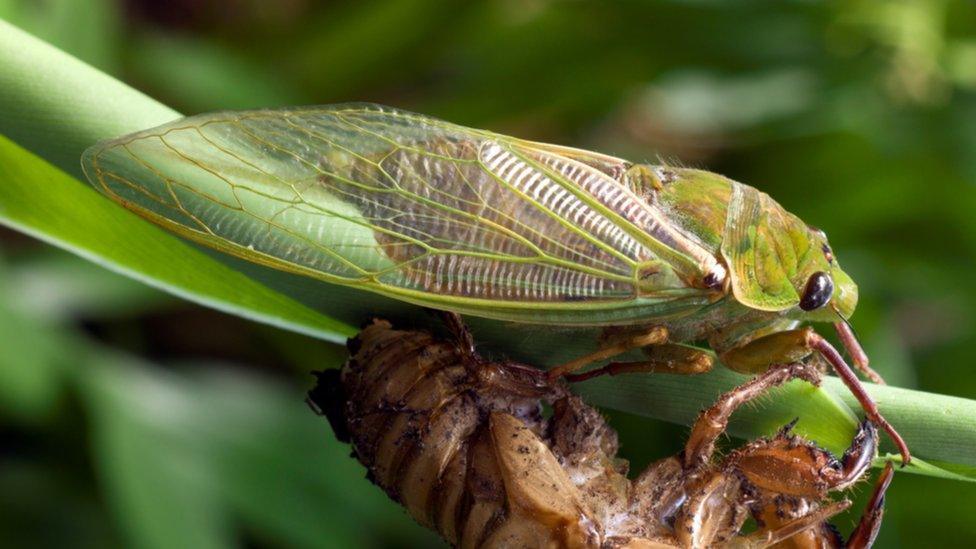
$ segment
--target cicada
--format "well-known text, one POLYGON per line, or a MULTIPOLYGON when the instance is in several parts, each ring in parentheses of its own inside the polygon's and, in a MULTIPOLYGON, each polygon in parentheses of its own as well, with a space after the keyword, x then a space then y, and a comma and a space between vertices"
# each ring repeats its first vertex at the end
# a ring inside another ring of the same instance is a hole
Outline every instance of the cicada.
POLYGON ((856 366, 877 381, 847 322, 857 305, 857 286, 840 266, 823 232, 809 225, 758 190, 709 171, 632 162, 598 153, 513 138, 383 106, 345 105, 204 114, 101 143, 84 152, 83 168, 98 190, 138 214, 189 239, 260 264, 374 292, 430 308, 521 323, 608 327, 602 349, 551 371, 555 378, 636 347, 646 348, 647 360, 604 367, 598 372, 643 371, 697 373, 711 367, 709 357, 682 344, 706 341, 728 368, 754 374, 776 364, 821 358, 833 367, 862 404, 868 418, 888 432, 908 463, 908 447, 883 417, 837 349, 803 323, 833 322, 856 366))
POLYGON ((369 469, 369 477, 420 523, 435 530, 455 547, 585 548, 827 547, 869 548, 880 528, 885 490, 893 474, 890 464, 881 475, 860 522, 846 542, 825 520, 850 506, 847 500, 831 500, 829 493, 844 491, 867 474, 877 449, 877 430, 865 421, 841 460, 785 427, 773 437, 754 440, 718 459, 714 448, 734 410, 791 378, 815 380, 821 373, 810 365, 799 363, 775 366, 723 396, 699 416, 681 453, 653 462, 630 481, 627 462, 617 457, 618 437, 600 413, 534 367, 507 361, 487 361, 472 350, 469 334, 459 322, 454 322, 455 339, 438 339, 425 332, 393 329, 387 321, 375 320, 348 344, 352 356, 342 369, 319 372, 319 384, 308 396, 313 408, 326 415, 340 440, 352 443, 354 456, 369 469), (750 515, 758 527, 751 533, 742 532, 750 515), (550 404, 553 415, 544 418, 541 402, 550 404))

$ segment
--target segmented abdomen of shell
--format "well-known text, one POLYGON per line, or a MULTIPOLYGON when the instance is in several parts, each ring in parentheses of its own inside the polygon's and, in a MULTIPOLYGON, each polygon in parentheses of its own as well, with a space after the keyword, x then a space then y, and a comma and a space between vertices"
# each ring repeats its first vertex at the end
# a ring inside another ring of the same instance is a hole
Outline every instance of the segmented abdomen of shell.
MULTIPOLYGON (((405 507, 417 522, 436 530, 451 544, 462 547, 586 547, 599 543, 596 525, 588 519, 589 506, 558 460, 572 460, 574 454, 591 454, 595 446, 612 456, 616 450, 616 436, 598 413, 547 381, 540 370, 509 363, 489 363, 469 354, 455 343, 436 339, 425 332, 393 330, 386 321, 375 321, 350 342, 352 357, 344 366, 339 377, 324 371, 309 400, 325 412, 340 438, 349 438, 358 459, 367 467, 369 478, 405 507), (543 420, 540 400, 557 401, 558 415, 583 413, 589 417, 561 423, 580 428, 550 428, 554 421, 543 420), (566 455, 555 456, 553 444, 562 446, 566 455), (329 403, 342 402, 346 405, 329 411, 329 403)), ((602 463, 595 466, 600 472, 610 469, 602 463)))

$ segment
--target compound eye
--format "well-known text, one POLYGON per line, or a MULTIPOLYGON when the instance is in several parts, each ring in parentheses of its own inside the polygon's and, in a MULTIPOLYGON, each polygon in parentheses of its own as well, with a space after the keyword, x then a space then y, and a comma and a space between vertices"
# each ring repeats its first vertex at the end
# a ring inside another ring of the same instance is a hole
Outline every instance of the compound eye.
POLYGON ((829 302, 833 292, 834 286, 831 278, 825 272, 816 272, 811 275, 806 284, 799 305, 800 308, 805 311, 810 311, 821 308, 829 302))

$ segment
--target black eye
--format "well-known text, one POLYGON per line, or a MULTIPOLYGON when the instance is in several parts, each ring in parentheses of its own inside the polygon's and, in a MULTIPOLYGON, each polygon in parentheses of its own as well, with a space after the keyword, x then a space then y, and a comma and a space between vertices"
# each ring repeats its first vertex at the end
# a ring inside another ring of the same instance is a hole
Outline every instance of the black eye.
POLYGON ((810 276, 804 289, 799 306, 803 311, 811 311, 822 307, 828 303, 832 295, 834 287, 832 280, 825 272, 816 272, 810 276))

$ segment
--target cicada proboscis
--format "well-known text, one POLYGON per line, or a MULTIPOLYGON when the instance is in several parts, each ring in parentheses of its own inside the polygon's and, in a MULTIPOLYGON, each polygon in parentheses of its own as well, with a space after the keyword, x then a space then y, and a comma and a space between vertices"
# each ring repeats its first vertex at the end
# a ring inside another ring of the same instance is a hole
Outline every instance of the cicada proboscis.
POLYGON ((890 463, 881 475, 863 517, 846 543, 825 520, 851 505, 847 500, 833 501, 827 493, 844 490, 867 474, 877 450, 877 429, 866 421, 840 461, 813 443, 791 434, 788 425, 772 438, 755 440, 717 459, 714 447, 734 410, 775 386, 794 378, 817 381, 818 369, 801 363, 776 366, 721 397, 698 417, 682 453, 653 463, 631 481, 627 476, 627 463, 617 457, 617 435, 598 412, 536 368, 510 362, 488 362, 475 353, 463 326, 454 322, 455 340, 438 340, 426 332, 394 330, 387 321, 374 321, 349 343, 352 356, 342 369, 318 373, 319 383, 309 395, 309 404, 328 417, 338 438, 353 445, 355 457, 368 468, 368 477, 423 525, 433 529, 456 547, 584 548, 815 547, 867 548, 871 546, 881 524, 883 496, 893 473, 890 463), (759 527, 751 533, 740 533, 749 515, 759 527), (552 416, 544 417, 541 402, 551 404, 552 416))
POLYGON ((882 416, 845 360, 829 342, 802 323, 810 321, 834 322, 855 366, 879 382, 847 323, 857 303, 857 286, 841 268, 823 232, 808 225, 757 189, 707 171, 633 163, 603 154, 516 139, 373 104, 202 114, 96 145, 84 153, 83 168, 97 189, 136 213, 187 238, 261 264, 375 292, 435 309, 524 323, 613 327, 603 349, 551 371, 553 379, 635 347, 648 348, 647 360, 597 371, 656 371, 695 373, 711 367, 711 359, 679 344, 706 340, 725 365, 740 372, 759 373, 773 365, 823 357, 861 402, 868 418, 887 431, 908 463, 908 446, 882 416))

